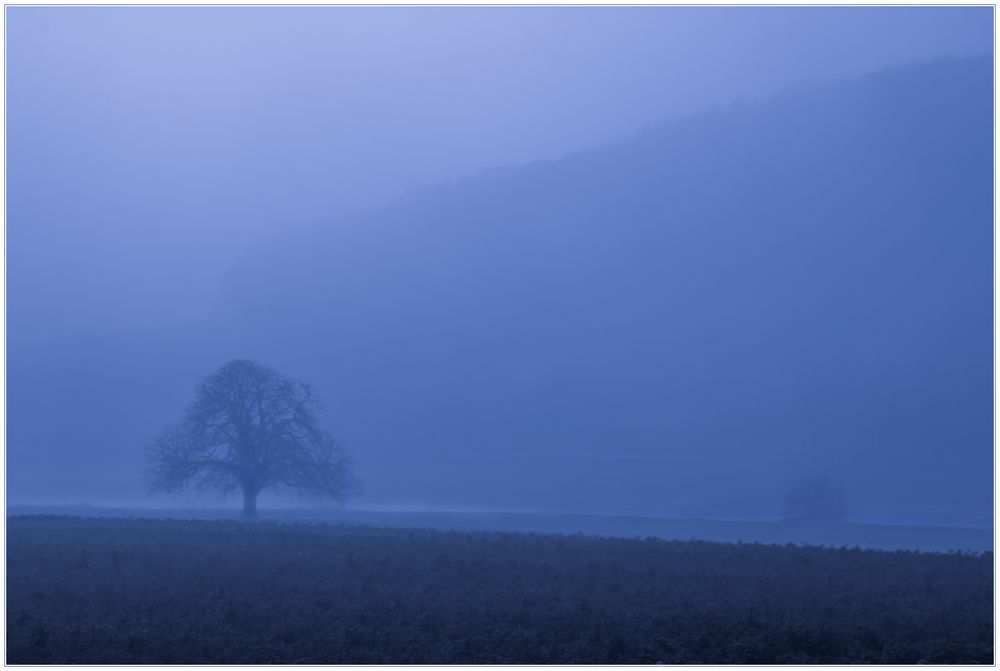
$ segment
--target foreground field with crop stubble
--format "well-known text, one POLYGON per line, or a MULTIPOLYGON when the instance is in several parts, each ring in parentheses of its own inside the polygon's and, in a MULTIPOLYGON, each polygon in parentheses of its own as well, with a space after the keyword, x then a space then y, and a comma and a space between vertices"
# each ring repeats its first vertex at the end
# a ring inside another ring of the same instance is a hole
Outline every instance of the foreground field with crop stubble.
POLYGON ((527 534, 451 532, 327 525, 17 516, 7 519, 7 663, 695 663, 993 663, 993 554, 938 554, 810 547, 527 534))

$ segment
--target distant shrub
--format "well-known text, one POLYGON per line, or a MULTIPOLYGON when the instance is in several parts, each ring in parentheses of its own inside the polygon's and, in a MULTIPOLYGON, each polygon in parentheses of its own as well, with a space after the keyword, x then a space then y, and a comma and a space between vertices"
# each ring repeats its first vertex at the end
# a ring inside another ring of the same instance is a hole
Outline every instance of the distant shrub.
POLYGON ((824 521, 828 522, 842 520, 847 512, 843 484, 829 476, 824 475, 805 476, 792 483, 785 492, 784 505, 785 518, 791 520, 824 521))

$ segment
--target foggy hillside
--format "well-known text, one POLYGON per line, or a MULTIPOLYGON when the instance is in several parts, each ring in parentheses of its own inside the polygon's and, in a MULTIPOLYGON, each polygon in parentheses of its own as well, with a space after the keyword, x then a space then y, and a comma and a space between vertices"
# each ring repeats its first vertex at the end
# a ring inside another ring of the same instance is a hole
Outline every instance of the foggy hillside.
POLYGON ((135 497, 141 490, 142 444, 179 415, 198 380, 229 357, 252 356, 314 384, 326 399, 328 426, 353 449, 368 501, 729 516, 779 515, 782 490, 799 475, 823 472, 844 481, 851 515, 989 522, 992 502, 992 60, 985 57, 908 66, 854 80, 798 88, 766 101, 719 108, 662 126, 623 143, 553 161, 497 170, 412 194, 387 208, 324 227, 305 228, 258 246, 230 271, 213 321, 183 329, 62 342, 58 347, 10 352, 8 461, 11 499, 135 497))

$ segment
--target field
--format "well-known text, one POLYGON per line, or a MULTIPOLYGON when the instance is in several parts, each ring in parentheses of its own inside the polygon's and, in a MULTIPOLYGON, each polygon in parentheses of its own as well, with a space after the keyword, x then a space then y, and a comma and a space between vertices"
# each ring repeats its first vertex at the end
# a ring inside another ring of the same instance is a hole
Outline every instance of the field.
MULTIPOLYGON (((390 510, 291 508, 267 507, 259 513, 262 519, 278 522, 301 522, 464 531, 492 531, 549 534, 578 534, 624 537, 653 537, 671 540, 707 540, 727 543, 754 542, 783 545, 788 544, 860 547, 865 549, 982 552, 994 549, 993 528, 871 523, 722 520, 624 515, 547 512, 390 510)), ((8 505, 8 515, 67 515, 85 517, 150 517, 215 520, 231 520, 239 515, 239 509, 209 508, 163 509, 71 505, 8 505)))
POLYGON ((841 548, 495 532, 456 532, 335 525, 87 518, 60 516, 14 516, 7 519, 7 663, 173 664, 192 663, 312 663, 316 664, 413 663, 993 663, 993 554, 894 552, 841 548))

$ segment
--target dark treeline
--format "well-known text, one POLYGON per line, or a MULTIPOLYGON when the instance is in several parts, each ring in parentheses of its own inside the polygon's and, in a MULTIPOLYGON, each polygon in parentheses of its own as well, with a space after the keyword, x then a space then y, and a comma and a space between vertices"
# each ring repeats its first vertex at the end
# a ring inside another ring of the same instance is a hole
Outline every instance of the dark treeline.
POLYGON ((24 516, 7 520, 7 663, 171 664, 194 663, 393 663, 993 663, 992 554, 935 554, 812 547, 493 533, 463 533, 352 527, 24 516))

